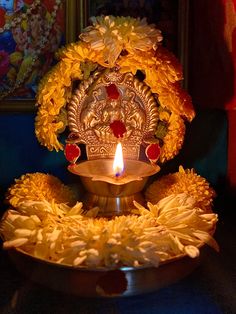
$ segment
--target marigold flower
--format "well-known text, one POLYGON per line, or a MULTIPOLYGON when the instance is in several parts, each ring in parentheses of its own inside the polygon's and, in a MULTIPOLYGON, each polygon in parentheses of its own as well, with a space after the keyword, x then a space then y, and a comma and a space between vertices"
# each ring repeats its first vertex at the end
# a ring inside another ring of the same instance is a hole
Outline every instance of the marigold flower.
POLYGON ((213 199, 216 195, 214 190, 210 186, 206 179, 197 174, 193 169, 186 169, 185 171, 181 165, 178 172, 171 174, 166 175, 162 177, 150 185, 147 189, 145 194, 146 200, 154 204, 158 203, 162 199, 172 194, 186 193, 191 196, 195 199, 196 203, 195 205, 202 209, 206 210, 210 209, 212 205, 213 199))
POLYGON ((15 184, 12 185, 8 190, 7 194, 6 199, 13 207, 17 207, 23 202, 28 200, 33 201, 40 201, 45 200, 49 202, 62 203, 66 203, 73 204, 75 201, 75 196, 71 189, 63 184, 59 179, 52 175, 41 173, 28 173, 15 180, 15 184))
POLYGON ((164 162, 171 159, 175 156, 177 155, 183 144, 185 132, 185 125, 183 120, 180 116, 173 113, 172 113, 169 118, 170 119, 166 122, 168 123, 167 132, 163 139, 163 145, 161 149, 160 162, 164 162))

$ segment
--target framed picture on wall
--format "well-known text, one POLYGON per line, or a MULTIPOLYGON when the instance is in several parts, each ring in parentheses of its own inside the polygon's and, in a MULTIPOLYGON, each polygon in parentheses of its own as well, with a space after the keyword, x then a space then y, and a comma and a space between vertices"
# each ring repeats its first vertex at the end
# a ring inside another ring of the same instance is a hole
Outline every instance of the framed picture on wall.
POLYGON ((37 90, 37 86, 42 78, 56 62, 55 57, 55 52, 62 46, 76 39, 76 11, 78 0, 0 0, 0 111, 32 111, 35 106, 35 97, 37 90))
POLYGON ((92 16, 106 15, 123 16, 146 18, 148 23, 153 23, 162 31, 163 37, 163 45, 175 54, 178 58, 183 67, 184 77, 185 79, 183 84, 185 88, 187 88, 188 76, 188 27, 189 5, 189 0, 109 0, 78 0, 81 14, 78 32, 79 34, 84 27, 88 26, 90 22, 89 19, 92 16))

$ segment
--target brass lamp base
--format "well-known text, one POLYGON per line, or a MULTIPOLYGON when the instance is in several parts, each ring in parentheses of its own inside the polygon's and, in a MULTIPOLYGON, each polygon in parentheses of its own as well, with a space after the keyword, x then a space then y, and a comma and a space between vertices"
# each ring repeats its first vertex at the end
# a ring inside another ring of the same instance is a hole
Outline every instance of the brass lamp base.
POLYGON ((133 160, 126 160, 126 167, 123 174, 119 177, 114 176, 112 172, 112 165, 113 161, 109 159, 101 159, 99 160, 91 160, 79 163, 80 164, 73 164, 68 167, 69 171, 80 176, 81 181, 87 192, 83 200, 84 207, 88 209, 99 207, 98 216, 109 217, 117 215, 126 215, 131 213, 134 208, 133 200, 134 200, 144 205, 144 199, 141 193, 148 179, 148 177, 158 172, 160 168, 156 165, 152 165, 141 161, 133 160))
POLYGON ((84 201, 83 199, 84 208, 89 210, 90 209, 95 207, 99 207, 98 217, 108 217, 106 218, 122 215, 127 215, 132 213, 133 209, 135 209, 134 204, 133 205, 134 200, 141 204, 144 204, 144 198, 142 194, 140 193, 133 194, 128 196, 117 196, 112 197, 97 195, 98 194, 87 193, 85 196, 84 201))
POLYGON ((201 263, 200 257, 193 259, 187 256, 182 256, 176 257, 161 265, 157 268, 153 267, 121 267, 117 269, 101 268, 96 269, 84 268, 78 268, 37 259, 18 249, 9 251, 9 256, 19 271, 32 281, 48 287, 54 290, 83 297, 127 297, 156 291, 159 289, 174 283, 188 275, 201 263))
POLYGON ((108 182, 100 181, 94 181, 88 177, 81 177, 81 181, 87 192, 83 200, 83 202, 85 209, 90 209, 95 207, 99 208, 98 216, 103 217, 110 217, 130 214, 133 210, 135 208, 133 202, 134 200, 144 205, 144 198, 141 192, 143 188, 147 181, 147 178, 137 181, 127 183, 120 185, 113 184, 108 182))

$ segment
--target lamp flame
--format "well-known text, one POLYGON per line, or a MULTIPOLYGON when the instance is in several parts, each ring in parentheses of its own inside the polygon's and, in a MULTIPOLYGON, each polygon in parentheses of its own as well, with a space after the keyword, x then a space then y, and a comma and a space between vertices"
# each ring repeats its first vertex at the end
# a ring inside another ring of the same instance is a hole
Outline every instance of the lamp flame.
POLYGON ((114 159, 113 166, 113 170, 116 177, 119 177, 122 173, 124 169, 124 164, 123 157, 122 146, 120 142, 117 145, 114 159))

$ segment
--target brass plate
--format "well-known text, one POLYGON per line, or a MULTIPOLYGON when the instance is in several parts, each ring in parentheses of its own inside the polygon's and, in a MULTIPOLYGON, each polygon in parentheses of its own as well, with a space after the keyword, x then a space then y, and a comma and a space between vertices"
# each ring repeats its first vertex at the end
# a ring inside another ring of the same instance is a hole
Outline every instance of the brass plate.
POLYGON ((18 270, 34 282, 41 284, 55 290, 83 297, 125 297, 152 292, 178 281, 192 272, 200 264, 200 258, 191 259, 187 256, 179 256, 161 265, 157 268, 153 267, 141 267, 137 268, 131 267, 123 267, 116 269, 112 269, 102 268, 98 269, 76 268, 70 266, 53 263, 38 259, 27 254, 17 249, 13 249, 8 252, 11 259, 18 270))

